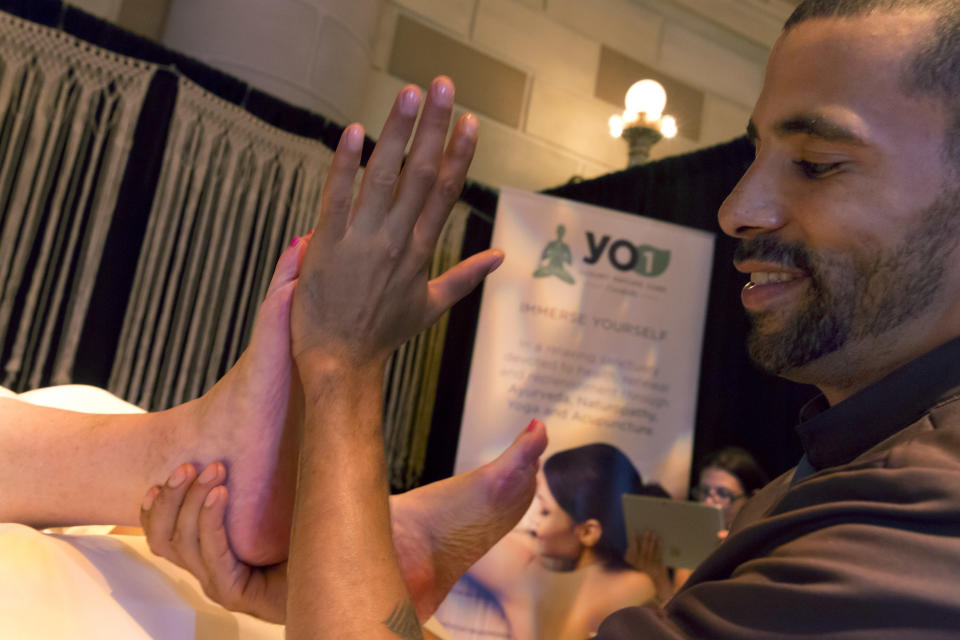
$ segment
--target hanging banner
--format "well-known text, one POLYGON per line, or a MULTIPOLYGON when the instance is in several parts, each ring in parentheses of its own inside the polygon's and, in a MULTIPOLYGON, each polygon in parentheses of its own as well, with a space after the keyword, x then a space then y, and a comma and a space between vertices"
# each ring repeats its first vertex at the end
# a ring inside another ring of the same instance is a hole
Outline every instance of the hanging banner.
POLYGON ((634 463, 647 483, 658 482, 675 497, 687 497, 702 342, 713 253, 713 234, 652 219, 567 200, 504 188, 500 194, 492 245, 506 251, 505 263, 485 281, 455 467, 458 472, 480 466, 500 452, 533 417, 546 422, 550 443, 544 459, 552 453, 593 442, 605 442, 620 448, 634 463))

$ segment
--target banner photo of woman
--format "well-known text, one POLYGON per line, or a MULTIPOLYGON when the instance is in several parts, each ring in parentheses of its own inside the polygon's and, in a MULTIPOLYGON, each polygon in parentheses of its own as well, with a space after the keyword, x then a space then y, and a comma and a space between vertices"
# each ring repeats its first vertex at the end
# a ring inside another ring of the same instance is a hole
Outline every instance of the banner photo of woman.
POLYGON ((656 480, 674 497, 685 497, 688 491, 700 361, 714 239, 711 233, 568 200, 509 189, 501 190, 491 245, 505 251, 505 263, 485 283, 458 447, 456 470, 466 470, 487 462, 511 440, 515 431, 535 417, 545 421, 551 441, 546 454, 594 442, 606 442, 619 448, 645 476, 656 480))

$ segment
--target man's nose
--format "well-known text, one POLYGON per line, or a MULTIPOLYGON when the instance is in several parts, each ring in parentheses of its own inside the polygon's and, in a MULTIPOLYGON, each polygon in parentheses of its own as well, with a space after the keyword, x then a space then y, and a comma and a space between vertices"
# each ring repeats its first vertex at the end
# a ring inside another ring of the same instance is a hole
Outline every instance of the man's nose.
POLYGON ((755 160, 722 204, 718 213, 719 223, 724 232, 729 236, 743 239, 778 230, 785 225, 785 214, 780 199, 780 194, 777 184, 776 168, 762 165, 759 160, 755 160))

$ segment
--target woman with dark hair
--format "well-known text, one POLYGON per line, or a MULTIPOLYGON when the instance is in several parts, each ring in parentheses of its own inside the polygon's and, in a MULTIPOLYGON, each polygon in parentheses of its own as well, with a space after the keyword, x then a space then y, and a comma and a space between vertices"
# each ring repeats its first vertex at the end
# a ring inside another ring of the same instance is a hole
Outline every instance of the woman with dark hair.
POLYGON ((631 568, 624 559, 627 544, 621 498, 623 493, 640 493, 643 487, 640 475, 629 459, 616 447, 606 444, 592 444, 555 453, 546 460, 537 480, 537 491, 530 509, 518 527, 469 570, 469 574, 496 597, 508 621, 512 637, 517 640, 583 640, 591 636, 605 617, 620 608, 645 604, 653 598, 656 589, 648 576, 631 568))

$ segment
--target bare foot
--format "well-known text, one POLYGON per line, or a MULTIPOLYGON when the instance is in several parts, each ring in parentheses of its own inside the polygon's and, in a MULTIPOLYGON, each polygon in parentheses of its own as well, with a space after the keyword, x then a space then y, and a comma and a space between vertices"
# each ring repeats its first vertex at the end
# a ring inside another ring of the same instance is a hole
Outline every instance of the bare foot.
MULTIPOLYGON (((393 535, 403 577, 421 620, 429 618, 461 575, 515 525, 527 508, 534 493, 538 460, 546 445, 545 425, 536 420, 499 458, 481 468, 390 498, 393 535)), ((209 597, 231 610, 245 611, 271 621, 284 622, 286 611, 286 563, 257 568, 237 561, 234 545, 223 525, 226 505, 238 497, 221 489, 211 503, 206 502, 224 479, 226 469, 214 462, 214 476, 199 475, 190 465, 183 465, 188 480, 173 487, 167 482, 149 489, 140 516, 151 550, 192 573, 200 582, 209 597)))
MULTIPOLYGON (((254 566, 270 565, 287 559, 296 479, 296 437, 301 418, 300 389, 290 352, 289 305, 307 240, 281 254, 267 294, 260 308, 250 345, 230 371, 204 396, 190 404, 199 431, 192 458, 201 467, 217 459, 227 466, 229 501, 226 527, 232 550, 241 561, 254 566)), ((530 431, 521 434, 512 446, 494 461, 478 469, 391 498, 395 540, 405 574, 420 611, 435 609, 460 575, 516 524, 527 508, 535 490, 536 461, 546 445, 545 427, 538 420, 530 431)))
POLYGON ((460 576, 516 525, 527 509, 535 492, 538 461, 547 444, 546 427, 537 419, 496 459, 480 468, 391 497, 390 503, 394 542, 404 577, 421 621, 427 619, 436 609, 460 576))
POLYGON ((307 239, 302 239, 281 254, 266 296, 259 309, 250 344, 230 371, 207 393, 194 403, 200 431, 196 445, 197 462, 204 465, 214 460, 222 460, 228 468, 228 489, 232 497, 227 512, 227 529, 233 549, 241 560, 252 565, 268 565, 287 559, 296 477, 296 443, 299 407, 299 386, 290 353, 290 303, 307 239))

